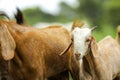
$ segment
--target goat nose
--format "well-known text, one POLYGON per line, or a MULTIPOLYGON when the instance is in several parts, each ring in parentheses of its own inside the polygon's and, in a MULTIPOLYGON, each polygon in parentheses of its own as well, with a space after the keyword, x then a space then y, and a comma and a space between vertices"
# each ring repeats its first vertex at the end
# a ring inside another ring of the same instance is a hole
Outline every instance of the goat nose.
POLYGON ((76 60, 80 60, 81 53, 75 53, 75 56, 76 60))

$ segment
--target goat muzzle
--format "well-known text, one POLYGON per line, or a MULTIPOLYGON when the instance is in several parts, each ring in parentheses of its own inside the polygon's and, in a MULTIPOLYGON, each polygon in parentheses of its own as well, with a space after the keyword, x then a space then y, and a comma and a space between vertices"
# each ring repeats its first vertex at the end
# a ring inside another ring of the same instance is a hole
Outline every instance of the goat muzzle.
POLYGON ((79 53, 75 53, 75 56, 76 60, 80 60, 80 58, 81 54, 79 53))

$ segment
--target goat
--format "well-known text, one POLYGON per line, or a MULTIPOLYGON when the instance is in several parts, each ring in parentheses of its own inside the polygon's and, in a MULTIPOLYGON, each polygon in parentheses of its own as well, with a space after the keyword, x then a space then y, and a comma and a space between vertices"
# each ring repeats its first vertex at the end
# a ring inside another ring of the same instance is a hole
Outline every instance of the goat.
MULTIPOLYGON (((119 79, 120 77, 120 57, 119 59, 120 53, 120 44, 119 46, 118 41, 109 36, 106 37, 98 43, 97 43, 95 39, 91 34, 91 32, 92 30, 88 28, 78 28, 78 27, 74 29, 72 33, 73 38, 73 42, 72 40, 70 44, 66 49, 65 50, 61 55, 65 53, 66 52, 67 52, 66 50, 70 50, 67 48, 70 48, 72 51, 72 52, 74 55, 76 59, 77 60, 78 60, 80 66, 79 69, 80 69, 79 74, 80 78, 78 79, 83 80, 108 80, 119 79), (71 49, 70 46, 70 45, 73 46, 71 49)), ((118 38, 119 40, 119 37, 118 38)))
POLYGON ((4 59, 5 60, 10 60, 9 71, 12 76, 13 80, 35 80, 39 78, 41 80, 45 80, 45 79, 65 71, 68 70, 70 71, 74 80, 78 80, 79 74, 78 76, 79 69, 78 71, 79 67, 78 62, 74 59, 73 55, 68 53, 64 56, 59 56, 59 53, 61 53, 71 40, 71 37, 68 31, 60 26, 51 26, 47 28, 39 29, 38 29, 31 27, 26 27, 14 23, 1 20, 0 21, 0 30, 1 34, 2 56, 4 59), (13 59, 11 60, 9 59, 13 59), (6 49, 8 50, 5 50, 6 49))
MULTIPOLYGON (((2 58, 1 51, 1 42, 0 45, 0 80, 10 80, 11 79, 9 74, 8 71, 8 61, 6 61, 2 58)), ((3 11, 0 11, 0 16, 4 16, 5 17, 9 20, 10 20, 9 16, 3 11)))
MULTIPOLYGON (((1 42, 0 45, 0 80, 11 80, 11 78, 8 71, 8 62, 10 61, 6 61, 2 58, 1 51, 1 42)), ((24 21, 25 23, 23 16, 23 15, 19 8, 17 8, 17 13, 15 14, 16 22, 16 23, 21 25, 25 24, 24 21)), ((10 19, 8 15, 3 11, 0 11, 0 15, 3 16, 5 16, 10 22, 10 19)), ((13 20, 13 22, 14 22, 14 21, 13 20)))
MULTIPOLYGON (((56 75, 52 76, 46 79, 49 80, 69 80, 69 75, 68 70, 63 72, 62 72, 56 75)), ((15 14, 16 22, 18 24, 22 25, 26 25, 25 20, 23 16, 23 14, 19 8, 17 8, 17 14, 15 14)), ((24 26, 27 27, 29 26, 24 26)))

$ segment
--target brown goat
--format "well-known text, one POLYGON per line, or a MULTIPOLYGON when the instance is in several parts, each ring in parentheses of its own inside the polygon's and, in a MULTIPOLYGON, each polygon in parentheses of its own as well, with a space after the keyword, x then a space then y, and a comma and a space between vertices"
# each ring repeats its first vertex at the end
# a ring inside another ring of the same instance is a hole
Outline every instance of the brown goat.
MULTIPOLYGON (((62 72, 56 75, 52 76, 46 79, 49 80, 69 80, 69 75, 68 70, 63 72, 62 72)), ((26 25, 25 27, 28 27, 28 24, 27 26, 25 22, 24 16, 23 18, 23 14, 19 8, 17 8, 17 14, 15 14, 16 22, 18 24, 22 25, 26 25)))
MULTIPOLYGON (((1 49, 1 42, 0 45, 0 80, 11 80, 8 70, 8 61, 5 61, 2 56, 1 49)), ((24 24, 25 21, 24 21, 22 12, 18 9, 20 8, 17 8, 17 13, 15 15, 16 20, 17 24, 24 24)), ((5 13, 7 12, 1 11, 0 12, 0 16, 4 16, 5 17, 9 20, 10 20, 9 16, 5 13)), ((5 20, 6 20, 6 19, 5 18, 5 20)))
MULTIPOLYGON (((0 45, 0 80, 10 80, 11 79, 9 74, 8 71, 8 61, 5 61, 2 56, 1 49, 1 42, 0 45)), ((10 20, 9 16, 3 11, 0 11, 0 16, 4 16, 5 17, 9 20, 10 20)), ((6 20, 6 19, 5 18, 5 20, 6 20)))
MULTIPOLYGON (((1 53, 1 42, 0 45, 0 80, 11 80, 8 70, 8 61, 5 61, 2 56, 1 53)), ((21 12, 19 8, 17 8, 17 13, 15 15, 16 23, 21 25, 25 24, 25 23, 22 12, 21 12)), ((5 17, 9 20, 11 19, 9 17, 4 11, 0 11, 0 16, 4 16, 5 17)), ((14 21, 13 20, 13 22, 14 22, 14 21)))
POLYGON ((9 67, 10 65, 10 74, 11 74, 13 79, 16 80, 35 80, 39 78, 41 80, 45 80, 45 78, 47 78, 68 70, 70 71, 74 80, 78 80, 79 78, 78 72, 79 72, 78 64, 74 58, 72 54, 69 53, 64 56, 59 56, 59 55, 69 43, 71 39, 71 37, 68 31, 65 29, 59 26, 57 26, 41 29, 37 29, 30 27, 24 27, 14 23, 0 20, 0 28, 2 35, 1 39, 4 40, 0 43, 3 45, 8 45, 6 46, 2 46, 2 55, 5 60, 8 60, 14 57, 10 62, 9 67), (3 49, 7 49, 6 51, 3 49), (2 36, 5 35, 6 37, 2 36), (15 54, 13 53, 14 51, 15 53, 15 54))

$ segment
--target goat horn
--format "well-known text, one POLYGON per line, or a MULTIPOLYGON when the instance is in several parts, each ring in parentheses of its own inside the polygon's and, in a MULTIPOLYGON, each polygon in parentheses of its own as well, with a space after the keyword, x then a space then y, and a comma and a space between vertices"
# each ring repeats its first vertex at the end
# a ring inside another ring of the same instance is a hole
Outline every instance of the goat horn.
POLYGON ((9 21, 10 19, 9 17, 5 12, 1 11, 0 11, 0 15, 5 16, 7 18, 8 18, 9 21))
POLYGON ((96 26, 94 27, 92 27, 91 30, 92 31, 96 29, 98 27, 96 26))

